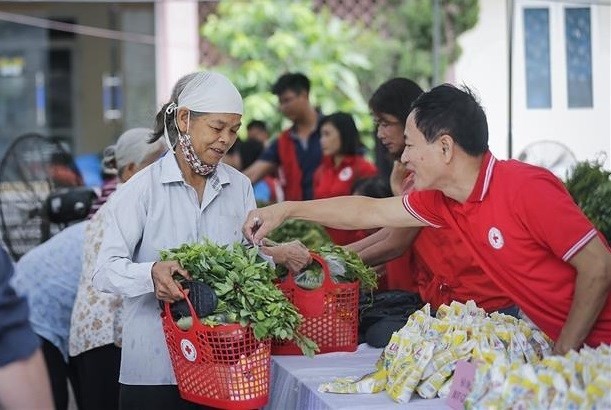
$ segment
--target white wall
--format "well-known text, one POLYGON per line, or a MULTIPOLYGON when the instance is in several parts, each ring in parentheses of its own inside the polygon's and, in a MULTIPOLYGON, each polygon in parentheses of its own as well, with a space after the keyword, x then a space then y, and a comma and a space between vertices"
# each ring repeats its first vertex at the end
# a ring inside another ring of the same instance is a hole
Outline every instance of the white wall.
MULTIPOLYGON (((606 167, 611 169, 611 31, 611 6, 591 5, 593 108, 568 108, 567 99, 564 15, 564 8, 573 5, 584 6, 584 2, 563 3, 554 1, 515 0, 513 66, 513 157, 517 157, 524 147, 531 142, 543 139, 553 140, 566 144, 579 160, 594 159, 602 150, 607 154, 606 167), (550 14, 550 37, 552 109, 527 109, 526 102, 523 15, 523 7, 548 7, 550 14)), ((502 158, 507 158, 508 112, 507 106, 508 96, 508 65, 507 9, 506 2, 497 0, 480 0, 480 20, 477 26, 459 39, 464 52, 455 67, 455 82, 468 84, 478 91, 488 116, 490 131, 490 145, 493 153, 502 158)))

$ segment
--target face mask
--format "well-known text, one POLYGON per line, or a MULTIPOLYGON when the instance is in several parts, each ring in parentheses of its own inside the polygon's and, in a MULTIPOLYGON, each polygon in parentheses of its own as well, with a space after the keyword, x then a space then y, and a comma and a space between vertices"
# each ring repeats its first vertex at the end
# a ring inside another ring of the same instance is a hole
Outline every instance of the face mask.
POLYGON ((208 165, 202 162, 196 153, 191 142, 191 136, 188 134, 181 135, 179 132, 178 137, 178 144, 181 149, 185 159, 188 164, 194 172, 202 176, 206 176, 214 172, 216 168, 216 165, 208 165))
MULTIPOLYGON (((203 163, 197 155, 191 143, 191 137, 188 133, 189 119, 188 117, 187 124, 187 132, 183 135, 178 131, 178 143, 188 164, 193 171, 202 176, 206 176, 214 172, 216 168, 216 165, 208 165, 203 163)), ((175 115, 177 107, 173 101, 165 111, 164 120, 164 124, 167 124, 165 116, 174 114, 175 115)), ((170 152, 174 153, 174 149, 171 144, 167 130, 167 126, 164 126, 164 134, 165 140, 170 152)), ((177 131, 179 126, 176 123, 176 118, 174 118, 177 131)))

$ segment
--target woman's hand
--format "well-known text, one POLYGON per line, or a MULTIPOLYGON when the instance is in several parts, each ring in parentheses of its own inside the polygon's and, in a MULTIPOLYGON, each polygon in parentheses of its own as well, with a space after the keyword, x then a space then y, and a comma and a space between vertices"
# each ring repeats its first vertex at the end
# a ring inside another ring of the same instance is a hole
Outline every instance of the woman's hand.
POLYGON ((263 246, 259 248, 263 253, 272 257, 275 263, 283 265, 293 272, 299 272, 304 268, 311 263, 312 259, 307 247, 300 242, 296 240, 286 243, 280 244, 276 246, 263 246))
MULTIPOLYGON (((181 291, 182 287, 173 277, 176 273, 187 279, 191 279, 190 274, 184 269, 180 265, 178 261, 158 261, 153 264, 151 272, 154 288, 155 296, 162 301, 172 303, 183 299, 184 297, 181 291)), ((186 294, 188 293, 188 288, 182 291, 186 294)))

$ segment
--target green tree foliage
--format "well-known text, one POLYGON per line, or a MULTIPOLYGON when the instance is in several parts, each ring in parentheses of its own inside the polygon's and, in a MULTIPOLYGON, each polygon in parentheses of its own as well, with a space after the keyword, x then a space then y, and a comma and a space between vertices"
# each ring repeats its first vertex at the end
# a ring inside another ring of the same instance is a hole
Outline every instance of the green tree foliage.
MULTIPOLYGON (((411 78, 425 88, 432 86, 433 74, 433 0, 388 0, 378 15, 376 22, 377 31, 389 39, 376 53, 376 83, 381 82, 388 78, 399 75, 411 78)), ((440 0, 441 49, 440 62, 441 68, 440 73, 442 77, 449 64, 454 63, 460 55, 461 50, 457 42, 459 36, 476 25, 479 15, 479 0, 440 0)))
MULTIPOLYGON (((209 16, 202 27, 201 34, 226 57, 214 68, 230 76, 245 98, 245 123, 254 118, 266 120, 275 133, 284 125, 278 110, 275 96, 268 91, 274 82, 282 73, 300 71, 312 80, 311 100, 325 113, 341 110, 352 113, 367 145, 373 145, 370 137, 373 126, 366 103, 367 99, 381 83, 394 76, 403 76, 413 79, 426 89, 431 84, 433 68, 432 43, 432 0, 389 0, 381 6, 377 13, 378 17, 372 29, 336 18, 324 7, 315 13, 311 0, 220 0, 216 13, 209 16)), ((476 24, 479 12, 478 0, 441 0, 442 16, 442 71, 460 55, 457 39, 459 35, 476 24)))
POLYGON ((362 30, 333 16, 325 8, 319 13, 314 13, 311 1, 299 0, 253 0, 247 1, 221 0, 216 13, 209 16, 202 28, 202 35, 227 57, 216 69, 230 76, 245 97, 245 123, 251 118, 265 119, 274 131, 281 129, 281 117, 277 107, 276 98, 269 90, 277 78, 283 73, 300 71, 307 75, 312 82, 311 101, 325 113, 341 110, 354 114, 360 130, 373 128, 365 99, 362 94, 356 71, 361 73, 371 71, 371 64, 365 52, 354 45, 360 41, 362 30))

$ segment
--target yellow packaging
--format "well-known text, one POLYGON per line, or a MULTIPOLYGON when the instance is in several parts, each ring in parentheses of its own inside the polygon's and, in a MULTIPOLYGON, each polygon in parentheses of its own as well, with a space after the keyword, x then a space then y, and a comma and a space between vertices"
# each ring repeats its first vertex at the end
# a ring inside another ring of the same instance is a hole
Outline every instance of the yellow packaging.
POLYGON ((322 392, 339 393, 377 393, 382 391, 385 389, 387 380, 387 373, 385 369, 380 369, 380 370, 367 374, 359 378, 339 378, 327 383, 323 383, 318 387, 318 391, 322 392))
POLYGON ((405 356, 401 359, 396 361, 393 365, 388 375, 387 391, 391 398, 396 401, 402 403, 409 401, 413 392, 421 378, 424 369, 432 357, 432 353, 435 345, 431 342, 424 341, 414 350, 412 355, 405 356))
POLYGON ((444 383, 453 372, 456 366, 455 362, 447 364, 446 365, 430 376, 419 385, 416 390, 420 397, 427 399, 433 398, 437 393, 444 383))

